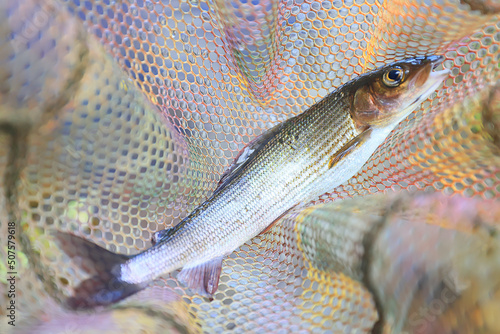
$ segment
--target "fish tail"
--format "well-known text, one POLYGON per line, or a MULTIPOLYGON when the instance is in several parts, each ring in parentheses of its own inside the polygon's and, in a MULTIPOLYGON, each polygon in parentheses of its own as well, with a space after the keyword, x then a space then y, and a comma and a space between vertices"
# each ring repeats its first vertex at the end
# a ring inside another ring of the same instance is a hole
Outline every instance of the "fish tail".
POLYGON ((120 266, 131 257, 113 253, 91 242, 71 234, 58 231, 53 233, 59 244, 66 254, 72 258, 81 258, 82 269, 93 275, 79 284, 74 290, 74 294, 66 300, 65 305, 69 308, 75 310, 90 309, 99 306, 106 306, 117 302, 145 288, 148 283, 138 284, 133 284, 125 282, 120 279, 121 274, 120 266))

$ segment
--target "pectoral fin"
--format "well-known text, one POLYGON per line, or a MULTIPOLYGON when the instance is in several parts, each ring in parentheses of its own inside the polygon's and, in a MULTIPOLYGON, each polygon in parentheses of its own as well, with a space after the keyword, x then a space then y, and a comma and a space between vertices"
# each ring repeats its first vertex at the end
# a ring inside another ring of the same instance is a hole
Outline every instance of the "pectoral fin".
POLYGON ((278 222, 287 214, 292 210, 298 206, 300 204, 297 204, 292 207, 284 212, 269 225, 262 231, 258 234, 261 235, 262 235, 268 232, 272 227, 276 225, 277 221, 278 222))
POLYGON ((362 144, 369 138, 372 132, 372 128, 370 126, 361 133, 346 144, 339 150, 336 153, 331 159, 329 163, 329 168, 333 167, 339 162, 350 154, 356 151, 360 146, 362 144))

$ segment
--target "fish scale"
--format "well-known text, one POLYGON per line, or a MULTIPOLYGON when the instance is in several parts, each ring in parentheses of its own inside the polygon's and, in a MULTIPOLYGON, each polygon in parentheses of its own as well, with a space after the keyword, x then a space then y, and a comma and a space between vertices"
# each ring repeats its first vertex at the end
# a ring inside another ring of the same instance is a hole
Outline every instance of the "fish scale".
POLYGON ((69 237, 72 244, 80 244, 95 255, 93 260, 100 258, 107 262, 99 265, 106 270, 88 279, 75 289, 75 295, 68 300, 72 308, 87 308, 99 305, 108 305, 142 289, 151 281, 166 273, 183 268, 176 278, 201 295, 211 296, 217 289, 223 258, 250 239, 268 228, 290 210, 301 206, 334 189, 346 181, 356 173, 388 136, 394 127, 439 86, 447 75, 447 71, 431 72, 442 57, 430 56, 407 59, 381 68, 358 77, 338 89, 300 115, 277 125, 252 141, 245 147, 222 177, 214 194, 177 225, 171 229, 158 232, 153 239, 153 246, 141 253, 129 258, 110 253, 105 256, 98 255, 107 251, 74 236, 69 237), (387 74, 392 71, 398 72, 393 77, 402 80, 396 85, 386 84, 387 74))
MULTIPOLYGON (((195 261, 201 263, 210 258, 225 255, 228 249, 232 250, 248 240, 248 235, 254 236, 267 227, 271 222, 296 203, 298 197, 302 201, 312 200, 309 194, 302 195, 308 191, 308 185, 315 180, 322 178, 328 169, 328 157, 350 140, 360 133, 349 114, 348 105, 345 99, 332 99, 330 103, 321 103, 302 114, 299 120, 289 120, 282 130, 256 157, 242 172, 240 177, 234 180, 230 187, 226 187, 205 203, 210 205, 211 209, 197 212, 185 219, 184 232, 156 251, 163 253, 168 253, 172 256, 170 261, 141 277, 134 277, 132 281, 139 282, 160 275, 164 272, 172 271, 188 262, 195 261), (205 257, 200 259, 198 246, 193 250, 193 240, 203 240, 208 237, 215 242, 205 244, 205 257), (233 201, 252 203, 252 214, 245 214, 239 209, 235 209, 233 201), (297 150, 291 148, 286 142, 292 142, 296 135, 308 144, 297 150), (286 162, 295 159, 307 163, 297 168, 295 173, 291 173, 286 162), (266 193, 270 184, 275 184, 275 192, 280 196, 271 196, 260 199, 255 194, 266 193), (281 184, 276 188, 275 178, 281 173, 287 175, 286 179, 291 181, 286 185, 281 184), (318 124, 323 124, 322 131, 318 131, 318 124), (220 244, 223 240, 227 240, 224 244, 220 244), (190 258, 184 254, 191 254, 190 258)), ((147 263, 152 261, 158 263, 147 252, 134 257, 137 261, 130 271, 136 271, 143 266, 150 267, 147 263)))

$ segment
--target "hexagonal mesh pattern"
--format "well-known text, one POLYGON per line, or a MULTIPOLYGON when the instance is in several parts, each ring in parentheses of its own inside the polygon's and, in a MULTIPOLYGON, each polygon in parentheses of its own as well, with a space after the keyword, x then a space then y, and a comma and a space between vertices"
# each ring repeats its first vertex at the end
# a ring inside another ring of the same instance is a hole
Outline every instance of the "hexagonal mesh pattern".
POLYGON ((481 201, 461 196, 447 197, 440 194, 418 194, 392 196, 375 196, 314 206, 296 215, 287 217, 284 222, 295 224, 298 236, 298 244, 309 263, 324 275, 333 275, 340 271, 364 283, 373 293, 383 320, 378 325, 380 332, 413 333, 497 333, 500 329, 500 324, 493 314, 500 312, 500 261, 500 240, 498 232, 500 209, 497 201, 481 201))
POLYGON ((444 86, 401 123, 355 177, 315 202, 336 200, 382 192, 422 189, 482 198, 500 197, 500 140, 498 136, 500 96, 494 85, 499 79, 500 19, 488 1, 443 1, 238 1, 89 1, 69 0, 41 5, 35 0, 2 3, 0 30, 1 124, 0 151, 2 232, 8 220, 18 222, 20 278, 18 302, 21 324, 26 332, 107 331, 154 332, 163 327, 172 331, 243 332, 322 332, 369 333, 384 310, 361 279, 347 270, 328 271, 307 259, 298 231, 301 225, 292 215, 272 228, 270 232, 247 242, 224 261, 220 287, 213 301, 204 300, 179 286, 173 272, 118 306, 91 316, 70 314, 58 305, 87 275, 58 248, 50 234, 52 230, 70 231, 118 253, 133 254, 150 246, 151 234, 176 224, 212 192, 222 172, 246 143, 277 123, 303 111, 342 83, 379 65, 414 55, 442 54, 451 73, 444 86))

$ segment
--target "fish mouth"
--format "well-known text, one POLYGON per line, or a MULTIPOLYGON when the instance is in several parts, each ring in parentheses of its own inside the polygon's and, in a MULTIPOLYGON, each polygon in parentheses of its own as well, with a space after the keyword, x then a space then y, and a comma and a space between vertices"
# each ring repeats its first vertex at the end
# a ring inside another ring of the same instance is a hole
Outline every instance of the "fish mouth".
POLYGON ((439 86, 448 78, 451 71, 449 69, 445 69, 437 71, 435 69, 442 63, 442 59, 444 59, 445 58, 441 56, 441 60, 431 63, 432 68, 429 75, 426 85, 427 86, 428 84, 427 92, 425 93, 429 93, 425 96, 427 97, 435 91, 436 91, 439 86))
POLYGON ((416 98, 412 104, 414 106, 420 103, 429 97, 432 93, 436 91, 439 86, 447 79, 451 70, 445 69, 437 71, 436 70, 442 63, 445 58, 442 56, 435 55, 426 57, 427 63, 421 71, 428 73, 427 78, 421 89, 422 93, 416 98))
MULTIPOLYGON (((451 71, 447 69, 439 70, 441 71, 436 71, 436 70, 442 63, 445 58, 444 56, 430 56, 429 58, 431 69, 430 71, 428 80, 430 81, 434 81, 440 84, 441 83, 447 78, 450 72, 451 71)), ((435 90, 437 87, 436 85, 435 90)))
POLYGON ((440 55, 431 55, 433 56, 428 56, 427 59, 431 64, 432 66, 432 70, 435 70, 442 62, 445 59, 444 56, 440 55))

